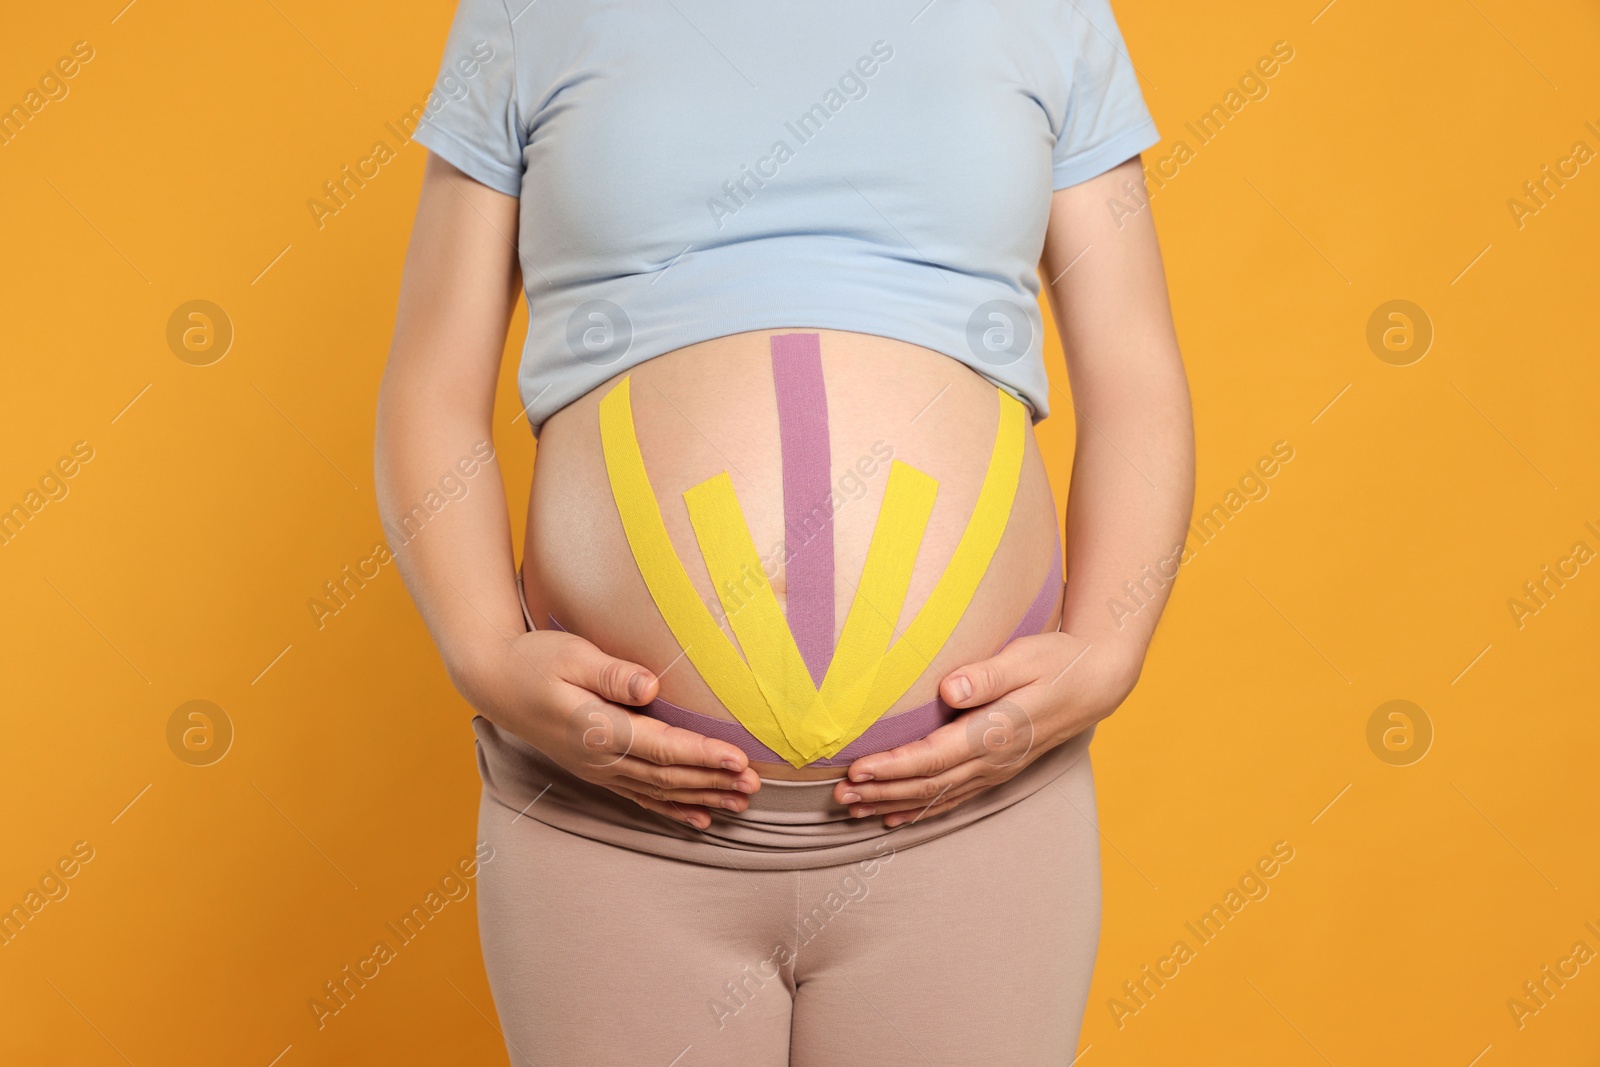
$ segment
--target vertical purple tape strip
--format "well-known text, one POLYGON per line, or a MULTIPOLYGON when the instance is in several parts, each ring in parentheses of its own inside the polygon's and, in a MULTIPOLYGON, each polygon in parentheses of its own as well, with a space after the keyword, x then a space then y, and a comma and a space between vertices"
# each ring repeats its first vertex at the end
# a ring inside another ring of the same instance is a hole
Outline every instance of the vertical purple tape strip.
POLYGON ((818 333, 791 333, 771 337, 771 352, 781 443, 786 546, 789 559, 785 573, 787 623, 815 685, 821 686, 834 651, 835 598, 833 521, 828 415, 818 333))

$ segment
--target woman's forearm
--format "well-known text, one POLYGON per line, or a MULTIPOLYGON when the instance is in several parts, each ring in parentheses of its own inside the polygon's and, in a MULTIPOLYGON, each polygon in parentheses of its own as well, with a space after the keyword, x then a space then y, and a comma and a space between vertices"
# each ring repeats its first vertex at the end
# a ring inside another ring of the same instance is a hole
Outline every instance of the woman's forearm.
POLYGON ((514 562, 504 489, 493 447, 492 410, 498 370, 519 280, 515 250, 517 201, 469 180, 441 160, 430 156, 401 286, 395 334, 380 394, 377 419, 376 480, 380 516, 401 574, 457 686, 467 689, 479 663, 503 651, 507 637, 525 632, 514 584, 514 562))
POLYGON ((1177 572, 1194 493, 1194 449, 1190 395, 1173 325, 1159 246, 1149 207, 1132 216, 1107 209, 1128 197, 1127 188, 1143 182, 1137 157, 1094 180, 1056 192, 1042 263, 1067 360, 1076 428, 1076 447, 1066 515, 1066 586, 1062 627, 1129 672, 1132 687, 1177 572))
POLYGON ((1102 396, 1092 411, 1078 409, 1075 455, 1066 512, 1065 549, 1066 588, 1061 627, 1123 665, 1133 685, 1178 571, 1184 537, 1192 509, 1194 464, 1188 390, 1180 368, 1177 373, 1148 374, 1125 381, 1114 396, 1102 396))
POLYGON ((513 582, 514 562, 504 491, 488 422, 468 413, 441 409, 412 384, 386 385, 377 438, 377 480, 380 517, 400 574, 457 686, 469 681, 478 658, 524 628, 513 582))

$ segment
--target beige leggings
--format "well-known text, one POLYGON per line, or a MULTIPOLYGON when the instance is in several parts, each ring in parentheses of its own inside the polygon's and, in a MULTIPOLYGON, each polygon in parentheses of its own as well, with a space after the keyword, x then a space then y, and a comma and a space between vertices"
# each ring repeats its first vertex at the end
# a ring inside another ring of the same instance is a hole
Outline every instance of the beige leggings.
POLYGON ((1100 916, 1099 856, 1092 772, 1087 755, 1054 782, 1002 810, 932 840, 897 849, 888 833, 873 860, 792 871, 710 866, 633 851, 554 828, 483 795, 479 834, 496 852, 479 872, 481 937, 488 974, 512 1062, 517 1067, 712 1067, 829 1067, 852 1062, 884 1067, 995 1063, 1015 1067, 1064 1067, 1073 1060, 1097 947, 1100 916))

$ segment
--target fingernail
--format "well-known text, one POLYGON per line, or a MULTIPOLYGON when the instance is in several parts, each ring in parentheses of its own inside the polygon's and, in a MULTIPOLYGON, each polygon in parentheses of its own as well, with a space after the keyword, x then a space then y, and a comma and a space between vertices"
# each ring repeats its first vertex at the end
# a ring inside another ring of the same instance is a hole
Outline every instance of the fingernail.
POLYGON ((886 817, 885 822, 886 826, 891 827, 895 827, 899 825, 904 821, 902 818, 890 817, 886 817))
POLYGON ((727 809, 736 811, 739 810, 739 802, 733 798, 724 798, 722 802, 722 806, 727 809))
POLYGON ((721 767, 726 770, 738 773, 741 769, 736 760, 730 759, 721 760, 721 767))
POLYGON ((642 700, 647 684, 644 674, 640 673, 635 673, 630 679, 627 686, 628 692, 631 698, 636 701, 642 700))
POLYGON ((972 687, 969 679, 965 676, 958 676, 952 683, 951 687, 956 696, 957 702, 967 700, 972 694, 972 687))
POLYGON ((852 804, 861 800, 860 794, 853 792, 846 792, 842 798, 842 802, 846 804, 852 804))
POLYGON ((735 782, 734 788, 743 793, 749 794, 755 792, 755 784, 741 778, 735 782))
POLYGON ((855 774, 851 775, 851 780, 858 783, 873 780, 873 774, 866 772, 860 772, 855 774))
POLYGON ((859 818, 866 817, 874 814, 875 810, 872 806, 863 806, 853 811, 854 817, 859 818))

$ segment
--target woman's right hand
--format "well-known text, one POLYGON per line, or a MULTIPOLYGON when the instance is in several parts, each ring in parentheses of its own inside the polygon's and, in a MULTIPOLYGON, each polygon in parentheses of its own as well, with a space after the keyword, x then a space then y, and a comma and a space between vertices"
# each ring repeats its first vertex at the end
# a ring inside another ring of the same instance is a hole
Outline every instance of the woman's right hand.
POLYGON ((610 656, 582 637, 556 630, 540 630, 512 637, 456 681, 466 698, 492 722, 530 744, 575 776, 609 789, 647 809, 703 830, 710 825, 710 807, 740 812, 748 806, 748 795, 760 789, 760 777, 748 765, 748 756, 736 745, 673 726, 625 707, 649 704, 660 687, 653 673, 636 664, 610 656))

